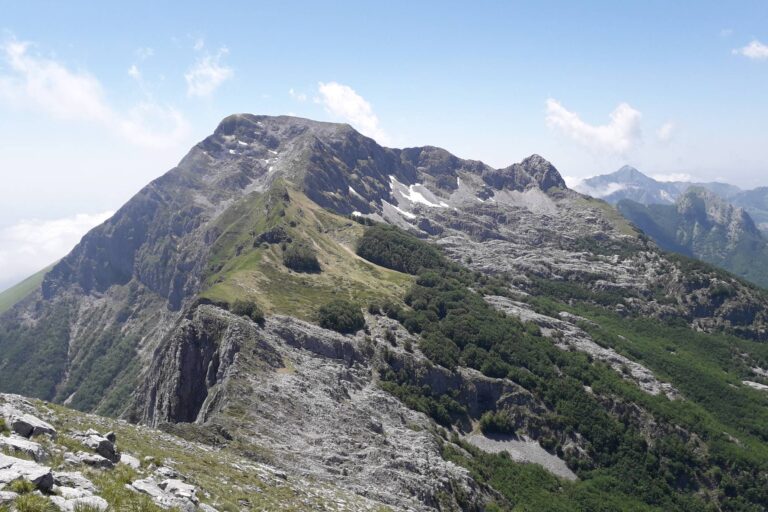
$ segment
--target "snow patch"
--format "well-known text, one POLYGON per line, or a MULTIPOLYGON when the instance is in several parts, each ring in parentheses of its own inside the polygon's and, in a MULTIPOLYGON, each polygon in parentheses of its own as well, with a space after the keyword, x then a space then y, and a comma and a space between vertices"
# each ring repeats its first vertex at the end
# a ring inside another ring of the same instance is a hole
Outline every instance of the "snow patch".
POLYGON ((361 217, 362 215, 362 213, 358 211, 353 211, 351 215, 355 217, 361 217))
POLYGON ((395 176, 389 175, 391 192, 397 192, 405 199, 413 203, 423 204, 423 205, 434 208, 443 207, 450 207, 447 203, 439 199, 423 185, 418 183, 413 185, 407 186, 399 182, 395 176))
POLYGON ((238 154, 234 149, 230 149, 229 152, 229 154, 233 155, 237 155, 238 154))
POLYGON ((361 199, 366 199, 360 194, 350 185, 348 188, 349 189, 349 193, 361 199))
POLYGON ((240 145, 244 146, 248 146, 248 143, 247 143, 243 141, 237 140, 237 143, 240 145))

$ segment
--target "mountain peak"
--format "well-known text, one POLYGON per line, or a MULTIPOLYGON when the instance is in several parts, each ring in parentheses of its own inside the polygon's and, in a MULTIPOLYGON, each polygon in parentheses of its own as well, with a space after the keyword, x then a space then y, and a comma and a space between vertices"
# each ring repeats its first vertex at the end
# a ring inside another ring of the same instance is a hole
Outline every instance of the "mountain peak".
POLYGON ((628 184, 645 183, 658 183, 657 181, 641 172, 637 168, 627 165, 625 165, 613 173, 606 175, 619 179, 628 184))

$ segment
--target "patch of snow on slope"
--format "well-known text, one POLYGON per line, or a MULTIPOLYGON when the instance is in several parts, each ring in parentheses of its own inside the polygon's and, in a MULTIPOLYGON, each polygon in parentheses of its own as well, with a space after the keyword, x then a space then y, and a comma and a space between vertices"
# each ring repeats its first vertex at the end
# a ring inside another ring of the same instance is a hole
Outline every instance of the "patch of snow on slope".
POLYGON ((438 199, 434 194, 421 184, 416 184, 407 186, 399 182, 396 177, 390 174, 390 186, 393 193, 397 192, 405 199, 412 203, 422 204, 426 206, 434 208, 441 207, 448 207, 449 205, 443 201, 438 199))
POLYGON ((350 195, 351 194, 361 199, 366 199, 360 194, 350 185, 348 188, 349 188, 350 195))

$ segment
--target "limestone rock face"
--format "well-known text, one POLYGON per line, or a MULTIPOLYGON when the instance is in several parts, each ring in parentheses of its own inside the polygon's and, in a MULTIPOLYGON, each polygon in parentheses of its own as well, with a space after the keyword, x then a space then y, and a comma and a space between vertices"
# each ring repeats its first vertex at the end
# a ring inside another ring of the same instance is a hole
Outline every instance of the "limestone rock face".
POLYGON ((24 411, 24 407, 30 407, 22 401, 16 400, 15 403, 10 403, 0 404, 0 415, 16 434, 25 438, 42 435, 56 436, 56 431, 54 427, 37 417, 24 411))
POLYGON ((0 452, 0 486, 4 486, 15 480, 22 479, 26 480, 32 483, 39 489, 45 491, 51 490, 54 482, 50 467, 43 466, 33 462, 4 455, 0 452))
MULTIPOLYGON (((167 422, 191 421, 203 427, 258 446, 270 446, 287 472, 325 481, 334 481, 353 492, 374 498, 397 508, 428 510, 436 505, 450 485, 460 485, 468 499, 480 506, 487 497, 464 469, 442 460, 438 442, 430 431, 430 421, 423 414, 414 412, 377 386, 376 379, 379 354, 366 346, 362 332, 358 337, 344 336, 292 318, 279 316, 268 318, 264 328, 211 305, 200 305, 169 336, 148 374, 154 376, 139 390, 133 419, 160 427, 167 422), (213 347, 215 354, 234 344, 240 348, 237 354, 215 372, 216 378, 208 380, 212 374, 206 366, 192 365, 198 372, 185 377, 210 384, 208 393, 196 400, 203 403, 196 416, 187 416, 192 410, 168 405, 185 403, 185 388, 172 376, 167 386, 162 380, 166 375, 177 376, 184 359, 178 357, 181 347, 188 343, 182 333, 218 341, 213 347)), ((432 386, 454 386, 466 393, 468 402, 483 400, 504 400, 515 385, 496 383, 477 373, 458 379, 435 367, 432 375, 425 377, 432 386)), ((156 492, 162 482, 141 482, 145 492, 156 492)), ((388 325, 389 319, 371 317, 368 323, 379 333, 378 321, 388 325)), ((400 348, 403 358, 412 357, 400 348)))

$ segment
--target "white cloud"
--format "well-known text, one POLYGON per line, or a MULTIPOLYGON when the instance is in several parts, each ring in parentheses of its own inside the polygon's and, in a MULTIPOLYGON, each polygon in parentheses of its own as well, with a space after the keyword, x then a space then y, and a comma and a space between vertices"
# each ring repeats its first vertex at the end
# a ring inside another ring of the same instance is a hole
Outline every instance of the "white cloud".
POLYGON ((303 102, 307 101, 308 97, 305 93, 300 93, 296 92, 292 87, 290 90, 289 88, 289 94, 292 98, 296 100, 296 101, 303 102))
MULTIPOLYGON (((0 46, 0 58, 7 63, 7 72, 0 75, 0 100, 15 108, 25 108, 37 110, 62 120, 91 122, 104 126, 135 144, 153 147, 160 147, 180 143, 190 132, 188 124, 182 115, 173 109, 154 104, 141 104, 126 112, 117 111, 108 104, 101 82, 92 75, 84 71, 74 71, 57 61, 34 54, 30 50, 31 44, 14 40, 0 46)), ((138 73, 136 66, 129 69, 129 74, 138 73)))
POLYGON ((670 173, 668 174, 654 174, 650 176, 655 180, 661 182, 691 182, 696 181, 692 175, 685 173, 670 173))
POLYGON ((625 154, 641 141, 642 135, 640 127, 641 113, 626 103, 621 103, 610 115, 610 123, 603 125, 591 125, 583 121, 577 113, 569 111, 557 100, 551 98, 546 101, 547 116, 546 121, 548 126, 563 133, 575 141, 595 151, 617 154, 625 154))
POLYGON ((741 48, 732 50, 732 54, 741 55, 753 60, 759 60, 768 59, 768 45, 764 44, 757 40, 753 40, 747 45, 741 48))
MULTIPOLYGON (((222 58, 229 52, 226 48, 222 48, 214 55, 207 54, 198 58, 192 67, 184 75, 187 85, 187 94, 191 97, 203 97, 211 95, 217 88, 227 80, 232 78, 234 74, 233 69, 221 63, 222 58)), ((198 49, 197 43, 194 49, 198 49)))
POLYGON ((563 179, 565 182, 567 187, 573 189, 583 182, 583 178, 567 175, 562 175, 563 179))
POLYGON ((627 185, 618 183, 610 183, 600 187, 592 187, 582 182, 571 188, 583 194, 598 198, 603 198, 619 191, 627 189, 627 185))
POLYGON ((51 220, 34 219, 21 221, 13 225, 0 229, 0 283, 11 283, 20 281, 66 255, 92 227, 100 224, 113 215, 112 211, 94 214, 79 214, 69 217, 51 220))
POLYGON ((672 138, 674 133, 675 127, 674 122, 668 121, 659 128, 656 133, 657 137, 660 142, 665 143, 669 142, 672 138))
POLYGON ((323 104, 327 112, 334 116, 347 122, 366 136, 373 138, 382 143, 387 143, 389 138, 385 131, 380 127, 378 118, 369 103, 349 86, 333 82, 325 83, 319 82, 318 87, 320 97, 318 101, 323 104))
POLYGON ((128 75, 132 78, 136 80, 140 80, 141 78, 141 73, 137 66, 134 64, 129 68, 128 73, 128 75))

